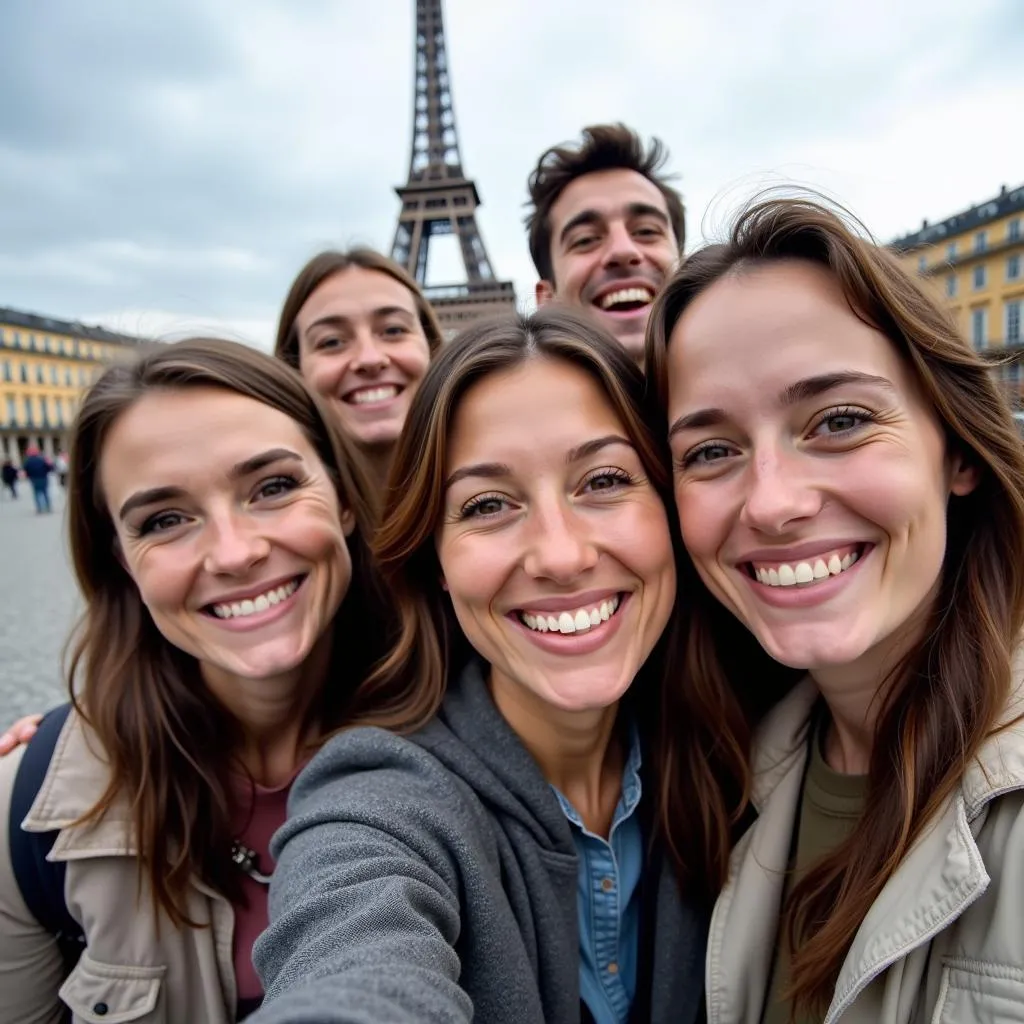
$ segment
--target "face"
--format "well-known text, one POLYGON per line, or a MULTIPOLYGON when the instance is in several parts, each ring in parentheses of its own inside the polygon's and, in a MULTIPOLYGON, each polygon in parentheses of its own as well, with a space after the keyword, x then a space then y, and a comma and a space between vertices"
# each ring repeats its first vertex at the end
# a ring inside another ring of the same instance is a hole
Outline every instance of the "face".
POLYGON ((351 580, 351 564, 344 536, 352 529, 352 514, 339 508, 336 492, 320 459, 298 425, 284 413, 247 397, 216 389, 196 388, 149 393, 124 413, 111 428, 100 458, 99 481, 116 530, 122 561, 158 629, 169 642, 199 660, 206 679, 279 677, 300 668, 332 621, 351 580))
POLYGON ((539 306, 553 299, 584 307, 615 335, 638 362, 643 360, 645 331, 651 303, 679 257, 678 244, 672 229, 665 199, 654 184, 635 170, 616 169, 586 174, 572 181, 563 191, 549 213, 554 282, 539 281, 536 295, 539 306))
POLYGON ((567 712, 610 707, 624 694, 667 623, 675 593, 675 569, 665 507, 647 478, 628 434, 598 385, 583 371, 567 363, 537 358, 520 367, 485 378, 464 395, 451 426, 443 522, 436 537, 445 586, 469 643, 491 664, 493 690, 567 712))
POLYGON ((708 587, 754 634, 777 661, 821 675, 842 670, 865 680, 885 671, 905 641, 913 639, 936 591, 946 546, 946 507, 951 495, 967 494, 975 484, 975 472, 946 451, 941 425, 907 366, 888 339, 853 315, 832 275, 814 264, 794 261, 769 265, 718 280, 689 306, 671 334, 668 359, 671 435, 677 506, 685 543, 708 587))
POLYGON ((313 389, 331 403, 345 432, 368 447, 389 447, 397 441, 414 394, 427 369, 430 356, 428 343, 419 319, 414 296, 404 285, 383 272, 351 267, 326 279, 310 296, 296 317, 301 373, 313 389))

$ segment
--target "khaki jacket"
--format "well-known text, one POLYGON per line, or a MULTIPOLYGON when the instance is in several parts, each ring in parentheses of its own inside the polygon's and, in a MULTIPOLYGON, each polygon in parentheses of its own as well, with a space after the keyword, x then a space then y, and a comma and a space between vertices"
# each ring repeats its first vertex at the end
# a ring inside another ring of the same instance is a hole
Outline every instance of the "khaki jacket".
MULTIPOLYGON (((993 1024, 997 1021, 1024 1021, 1024 723, 1017 722, 989 740, 967 770, 959 788, 889 880, 863 922, 843 965, 824 1024, 993 1024)), ((807 681, 786 698, 765 721, 755 745, 754 804, 759 817, 733 851, 729 880, 718 900, 711 924, 706 971, 708 1024, 758 1024, 770 977, 784 880, 806 758, 806 726, 817 692, 807 681)), ((1022 712, 1018 694, 1004 721, 1022 712)))
POLYGON ((104 790, 108 772, 80 718, 72 712, 61 734, 45 779, 24 826, 33 831, 59 830, 50 858, 66 862, 65 900, 72 915, 82 924, 88 942, 77 966, 65 981, 57 945, 30 915, 12 873, 8 840, 10 798, 21 751, 0 759, 0 1019, 6 1024, 48 1024, 59 1021, 70 1006, 73 1021, 94 1024, 227 1024, 235 1019, 236 988, 232 954, 234 914, 228 901, 196 882, 189 899, 188 914, 196 921, 212 923, 212 927, 176 929, 153 912, 148 885, 138 888, 139 870, 124 808, 115 806, 95 827, 68 826, 92 807, 104 790))

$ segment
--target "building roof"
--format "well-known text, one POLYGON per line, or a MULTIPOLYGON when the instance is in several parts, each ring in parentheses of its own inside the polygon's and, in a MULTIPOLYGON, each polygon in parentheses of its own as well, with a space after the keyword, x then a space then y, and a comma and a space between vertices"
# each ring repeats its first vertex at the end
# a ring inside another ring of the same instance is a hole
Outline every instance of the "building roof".
POLYGON ((934 224, 924 220, 920 230, 896 239, 889 245, 898 252, 906 252, 924 245, 941 243, 946 237, 955 236, 981 228, 993 221, 1015 212, 1024 211, 1024 185, 1009 190, 1004 184, 997 196, 934 224))
POLYGON ((77 321, 65 321, 0 306, 0 325, 18 327, 43 333, 66 335, 71 337, 127 345, 146 344, 150 339, 113 332, 99 326, 87 325, 77 321))

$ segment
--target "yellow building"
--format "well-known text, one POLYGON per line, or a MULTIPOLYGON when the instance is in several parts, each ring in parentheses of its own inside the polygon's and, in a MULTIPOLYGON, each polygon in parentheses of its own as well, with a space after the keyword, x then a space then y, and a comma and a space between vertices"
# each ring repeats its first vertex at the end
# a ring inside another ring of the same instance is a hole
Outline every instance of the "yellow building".
POLYGON ((1013 395, 1019 400, 1023 397, 1020 361, 1024 355, 1024 185, 1008 191, 1005 185, 995 197, 934 225, 925 220, 921 229, 890 244, 905 265, 927 278, 956 317, 961 329, 977 349, 998 358, 1012 353, 1016 358, 999 369, 1013 395))
POLYGON ((50 458, 66 446, 66 435, 75 415, 82 393, 108 363, 132 353, 143 340, 114 333, 101 328, 52 319, 7 308, 0 307, 0 460, 9 458, 19 465, 27 447, 35 446, 50 458))

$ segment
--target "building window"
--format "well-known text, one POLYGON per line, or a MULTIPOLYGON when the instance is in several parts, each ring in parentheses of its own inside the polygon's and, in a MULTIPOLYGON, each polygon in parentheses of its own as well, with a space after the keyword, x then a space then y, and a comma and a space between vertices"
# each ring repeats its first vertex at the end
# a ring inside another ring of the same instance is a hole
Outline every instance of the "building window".
POLYGON ((51 365, 51 382, 54 386, 59 384, 59 368, 55 365, 51 365))
POLYGON ((29 378, 28 375, 28 368, 27 364, 23 363, 20 366, 20 379, 22 383, 28 383, 29 378))
POLYGON ((1019 344, 1021 340, 1021 314, 1022 300, 1016 300, 1005 303, 1005 340, 1007 344, 1019 344))
POLYGON ((34 425, 33 416, 33 408, 31 396, 23 396, 23 402, 25 425, 32 426, 34 425))
POLYGON ((9 360, 5 360, 3 366, 3 378, 5 382, 11 382, 13 377, 12 372, 11 365, 9 360))
POLYGON ((946 293, 947 297, 954 297, 957 293, 957 274, 950 274, 946 280, 946 293))
POLYGON ((976 349, 982 349, 986 347, 987 343, 987 311, 983 309, 972 310, 971 321, 971 337, 972 343, 976 349))
POLYGON ((15 347, 21 347, 21 337, 19 331, 14 331, 12 337, 12 342, 15 347))
POLYGON ((920 255, 918 261, 918 269, 919 273, 923 274, 926 272, 928 265, 928 261, 926 255, 920 255))
POLYGON ((974 267, 973 276, 973 286, 976 290, 984 288, 986 284, 986 268, 984 264, 974 267))
POLYGON ((36 381, 41 384, 45 383, 45 370, 43 365, 37 363, 36 370, 36 381))
POLYGON ((947 245, 947 258, 950 262, 956 259, 957 251, 957 244, 954 240, 947 245))
POLYGON ((71 387, 73 383, 72 372, 71 368, 65 368, 65 386, 71 387))
POLYGON ((1020 239, 1021 235, 1021 219, 1018 217, 1009 222, 1007 228, 1007 237, 1009 241, 1016 241, 1020 239))
POLYGON ((7 408, 7 422, 13 425, 17 422, 17 410, 15 397, 9 395, 6 400, 7 408))
POLYGON ((1020 254, 1015 254, 1007 257, 1006 274, 1007 280, 1016 280, 1020 278, 1021 274, 1021 258, 1020 254))
POLYGON ((980 231, 975 234, 974 241, 974 252, 982 252, 986 250, 987 246, 987 231, 980 231))

